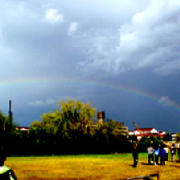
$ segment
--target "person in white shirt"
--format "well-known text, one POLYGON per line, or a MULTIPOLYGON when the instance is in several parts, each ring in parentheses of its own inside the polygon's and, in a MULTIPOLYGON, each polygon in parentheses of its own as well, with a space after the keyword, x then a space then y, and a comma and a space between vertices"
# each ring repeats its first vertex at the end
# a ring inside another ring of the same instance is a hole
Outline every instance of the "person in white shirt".
POLYGON ((154 161, 154 154, 153 156, 154 152, 154 148, 151 146, 150 145, 147 149, 148 155, 148 163, 149 165, 153 163, 154 161))

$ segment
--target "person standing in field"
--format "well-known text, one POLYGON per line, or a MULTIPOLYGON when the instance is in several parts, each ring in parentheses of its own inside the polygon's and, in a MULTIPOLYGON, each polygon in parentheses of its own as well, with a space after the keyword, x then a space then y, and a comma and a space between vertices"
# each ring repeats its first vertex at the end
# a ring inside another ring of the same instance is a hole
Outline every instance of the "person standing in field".
POLYGON ((180 161, 180 144, 179 147, 177 150, 178 155, 179 159, 179 163, 180 161))
POLYGON ((136 167, 138 162, 138 148, 137 143, 134 143, 133 146, 133 152, 132 153, 134 162, 133 166, 136 167))
POLYGON ((171 161, 174 162, 175 161, 176 149, 174 144, 172 144, 171 151, 171 161))
POLYGON ((150 145, 147 149, 148 155, 148 163, 150 166, 151 162, 154 162, 154 154, 153 156, 154 152, 154 148, 151 146, 150 145))
POLYGON ((160 149, 159 153, 160 157, 160 165, 165 165, 166 152, 164 148, 161 146, 160 149))
POLYGON ((165 151, 166 151, 165 160, 166 161, 168 161, 168 157, 169 149, 166 145, 166 147, 164 147, 165 151))
POLYGON ((158 165, 159 157, 159 149, 160 148, 156 147, 154 152, 155 154, 155 165, 158 165))
POLYGON ((0 180, 2 179, 3 180, 17 180, 17 179, 12 169, 4 165, 5 159, 6 161, 6 156, 4 150, 2 149, 0 149, 0 180))

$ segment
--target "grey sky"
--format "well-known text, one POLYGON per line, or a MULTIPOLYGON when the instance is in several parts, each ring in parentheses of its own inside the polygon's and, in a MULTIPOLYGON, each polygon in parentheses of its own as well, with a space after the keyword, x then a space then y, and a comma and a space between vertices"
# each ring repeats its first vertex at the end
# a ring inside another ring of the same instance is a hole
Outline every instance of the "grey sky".
POLYGON ((44 0, 34 1, 11 0, 7 1, 4 0, 0 2, 0 57, 1 61, 0 76, 1 109, 6 115, 8 110, 8 99, 12 100, 12 108, 15 121, 24 126, 28 126, 33 120, 40 119, 41 114, 55 109, 58 100, 66 100, 67 97, 85 102, 89 101, 96 107, 98 111, 105 110, 108 117, 123 122, 132 130, 134 120, 141 127, 153 127, 167 131, 171 130, 177 133, 180 129, 180 84, 179 80, 180 60, 180 34, 180 1, 172 0, 128 0, 124 1, 106 0, 60 0, 62 1, 54 0, 50 1, 44 0))

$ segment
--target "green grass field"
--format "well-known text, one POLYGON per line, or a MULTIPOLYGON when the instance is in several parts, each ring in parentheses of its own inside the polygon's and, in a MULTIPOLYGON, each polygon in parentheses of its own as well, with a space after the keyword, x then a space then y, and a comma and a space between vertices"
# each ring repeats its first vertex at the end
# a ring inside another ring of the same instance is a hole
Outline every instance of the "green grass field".
POLYGON ((120 179, 142 175, 146 175, 159 172, 160 174, 160 180, 171 180, 180 179, 180 162, 172 162, 168 161, 165 166, 161 166, 147 165, 147 153, 143 153, 139 154, 139 160, 138 165, 135 169, 132 165, 133 163, 132 154, 126 153, 128 154, 122 154, 100 155, 88 155, 62 156, 26 157, 8 157, 5 164, 13 169, 18 179, 33 180, 42 179, 46 180, 55 179, 113 179, 120 179))

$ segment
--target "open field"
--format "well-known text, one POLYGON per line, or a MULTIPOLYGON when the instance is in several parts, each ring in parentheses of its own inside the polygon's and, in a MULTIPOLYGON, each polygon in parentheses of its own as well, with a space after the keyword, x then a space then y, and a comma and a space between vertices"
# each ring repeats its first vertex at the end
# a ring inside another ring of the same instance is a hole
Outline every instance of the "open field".
POLYGON ((58 156, 52 157, 54 156, 40 157, 8 157, 5 164, 13 169, 18 179, 33 180, 38 180, 42 179, 47 180, 54 179, 88 179, 86 180, 95 179, 121 179, 129 177, 132 177, 140 175, 144 175, 153 173, 157 173, 157 170, 160 174, 160 180, 171 180, 180 179, 180 162, 172 162, 168 161, 165 166, 161 166, 147 165, 147 154, 142 152, 139 156, 139 160, 137 168, 132 167, 133 162, 131 154, 127 154, 95 155, 88 155, 66 156, 58 156))

